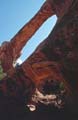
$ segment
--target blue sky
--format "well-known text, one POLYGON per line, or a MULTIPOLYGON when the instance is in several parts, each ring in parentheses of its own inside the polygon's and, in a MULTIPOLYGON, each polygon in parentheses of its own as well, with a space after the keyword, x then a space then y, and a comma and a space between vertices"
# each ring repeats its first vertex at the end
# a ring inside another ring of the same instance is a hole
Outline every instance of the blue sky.
MULTIPOLYGON (((3 41, 8 41, 21 29, 24 25, 25 24, 35 15, 41 6, 45 1, 46 0, 38 0, 40 1, 34 0, 0 0, 0 46, 3 41)), ((36 33, 29 41, 26 45, 22 51, 22 54, 20 59, 23 61, 33 52, 40 42, 42 42, 48 35, 52 29, 55 24, 57 19, 56 16, 54 16, 52 17, 46 21, 43 25, 36 33)))

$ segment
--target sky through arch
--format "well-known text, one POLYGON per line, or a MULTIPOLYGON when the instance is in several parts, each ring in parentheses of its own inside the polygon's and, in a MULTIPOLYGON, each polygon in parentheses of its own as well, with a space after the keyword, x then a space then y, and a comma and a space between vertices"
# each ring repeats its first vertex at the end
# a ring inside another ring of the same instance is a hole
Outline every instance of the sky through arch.
MULTIPOLYGON (((6 0, 8 1, 2 0, 0 3, 0 19, 1 17, 0 22, 0 46, 1 44, 1 43, 5 41, 9 41, 24 25, 25 24, 35 15, 41 6, 44 2, 46 0, 41 0, 37 1, 33 0, 12 0, 14 1, 6 0)), ((29 57, 39 44, 40 43, 48 36, 55 24, 57 20, 57 18, 58 17, 54 16, 50 18, 49 18, 36 33, 29 41, 22 51, 22 55, 21 55, 20 59, 23 61, 29 57)))

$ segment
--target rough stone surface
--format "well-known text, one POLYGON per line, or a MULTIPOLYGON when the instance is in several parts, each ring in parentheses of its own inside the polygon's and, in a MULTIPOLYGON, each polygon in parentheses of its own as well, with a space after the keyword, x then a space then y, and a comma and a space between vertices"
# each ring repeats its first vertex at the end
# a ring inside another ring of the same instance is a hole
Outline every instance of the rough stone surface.
POLYGON ((11 42, 6 42, 2 43, 2 46, 0 48, 0 60, 2 64, 2 66, 4 70, 4 72, 8 72, 6 73, 11 76, 13 73, 14 72, 13 67, 13 62, 17 60, 17 58, 19 58, 21 54, 21 51, 27 42, 35 33, 39 28, 47 19, 53 15, 53 11, 51 9, 51 5, 46 2, 45 2, 41 8, 35 16, 21 29, 10 41, 11 42))
MULTIPOLYGON (((65 119, 70 114, 71 119, 70 117, 69 119, 75 120, 78 116, 77 117, 78 109, 78 74, 78 23, 78 0, 60 0, 58 3, 57 0, 50 1, 52 0, 47 0, 48 2, 49 3, 45 3, 41 9, 42 10, 43 8, 43 11, 38 13, 28 24, 21 29, 17 35, 13 38, 9 44, 7 43, 3 44, 0 48, 0 58, 2 62, 2 66, 3 66, 5 72, 12 69, 12 65, 13 61, 17 59, 19 57, 21 49, 22 49, 25 44, 28 40, 33 34, 47 18, 54 14, 58 15, 58 20, 54 28, 50 34, 43 43, 41 43, 33 54, 21 65, 17 68, 14 69, 15 74, 12 74, 12 76, 1 81, 0 82, 0 112, 8 113, 4 115, 9 116, 9 112, 7 112, 7 108, 11 113, 11 115, 15 117, 14 119, 18 117, 16 116, 21 116, 17 118, 23 119, 25 116, 28 120, 29 118, 26 113, 25 110, 27 111, 25 107, 25 99, 26 101, 26 105, 29 100, 30 97, 33 93, 36 87, 40 89, 39 85, 40 86, 42 86, 46 79, 50 80, 54 80, 61 81, 64 83, 69 96, 73 96, 70 99, 65 107, 62 111, 56 110, 55 108, 51 108, 51 106, 46 107, 42 105, 38 105, 39 109, 35 113, 39 115, 39 117, 41 120, 45 118, 46 120, 51 119, 54 117, 54 120, 58 119, 54 116, 51 117, 51 112, 56 113, 59 119, 65 119), (46 115, 45 116, 43 112, 43 118, 40 118, 40 112, 42 115, 42 111, 44 111, 48 110, 46 115), (74 100, 72 104, 70 103, 71 99, 74 100), (12 48, 15 48, 11 51, 8 50, 12 48), (30 29, 26 26, 29 26, 30 24, 30 29), (34 25, 35 23, 36 27, 34 27, 33 23, 34 25), (7 59, 7 55, 8 57, 10 59, 7 59), (32 28, 31 26, 33 26, 33 30, 32 28), (32 31, 31 33, 30 35, 30 31, 32 31), (44 13, 47 12, 47 14, 44 13), (6 46, 8 45, 9 47, 6 46)), ((30 117, 31 113, 28 112, 30 117)))

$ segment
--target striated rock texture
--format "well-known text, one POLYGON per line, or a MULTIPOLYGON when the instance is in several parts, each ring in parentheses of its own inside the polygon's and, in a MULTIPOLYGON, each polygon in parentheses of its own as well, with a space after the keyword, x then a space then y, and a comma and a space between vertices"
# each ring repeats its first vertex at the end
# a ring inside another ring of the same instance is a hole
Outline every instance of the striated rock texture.
MULTIPOLYGON (((19 57, 21 49, 22 49, 25 44, 28 40, 42 24, 47 18, 54 14, 56 14, 58 18, 58 20, 54 28, 48 37, 40 44, 36 50, 23 64, 16 68, 14 70, 15 73, 11 75, 7 72, 11 77, 4 78, 0 83, 0 104, 2 112, 6 111, 6 110, 8 106, 8 110, 13 107, 13 113, 16 108, 18 114, 25 110, 24 106, 31 100, 31 97, 35 90, 35 88, 37 88, 42 92, 43 92, 44 84, 46 80, 50 81, 52 80, 56 81, 63 82, 67 93, 66 105, 64 110, 63 111, 64 113, 68 111, 68 108, 70 108, 68 114, 69 112, 71 117, 71 115, 72 111, 75 116, 77 112, 78 114, 78 74, 77 76, 78 70, 78 20, 78 0, 59 0, 61 1, 53 0, 47 0, 41 9, 43 11, 41 12, 39 11, 37 15, 29 22, 30 27, 26 27, 29 26, 28 24, 14 37, 8 45, 7 50, 6 50, 2 48, 6 48, 4 43, 0 49, 4 50, 2 51, 0 50, 2 65, 4 69, 5 72, 9 70, 11 70, 13 61, 17 59, 19 57), (10 54, 9 60, 7 59, 6 55, 9 56, 10 54), (8 49, 13 48, 12 52, 8 49), (9 50, 10 51, 6 54, 4 53, 9 50), (8 64, 8 68, 4 66, 8 64), (33 20, 33 24, 30 24, 33 20), (15 109, 13 105, 15 105, 15 109)), ((21 114, 25 116, 24 112, 21 114)), ((73 116, 74 120, 76 119, 73 116)), ((15 116, 19 116, 17 115, 15 114, 15 116)))

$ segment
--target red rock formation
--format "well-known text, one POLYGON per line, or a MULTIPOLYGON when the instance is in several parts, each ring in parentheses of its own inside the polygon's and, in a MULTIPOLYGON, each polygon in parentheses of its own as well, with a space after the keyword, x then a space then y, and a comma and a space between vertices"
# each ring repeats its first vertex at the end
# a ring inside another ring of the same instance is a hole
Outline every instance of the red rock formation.
MULTIPOLYGON (((7 78, 0 83, 0 90, 4 91, 1 93, 6 95, 4 96, 11 96, 17 98, 23 99, 25 103, 25 101, 27 98, 27 94, 29 97, 36 86, 40 91, 42 91, 43 87, 43 85, 47 79, 48 81, 52 80, 62 82, 63 82, 67 93, 67 103, 69 103, 71 104, 69 99, 70 97, 72 101, 73 99, 73 105, 77 104, 76 105, 77 109, 78 112, 78 105, 77 107, 78 101, 77 103, 78 97, 78 88, 77 90, 78 84, 78 74, 77 76, 78 70, 78 25, 78 1, 76 0, 66 0, 57 2, 57 0, 46 0, 50 2, 47 3, 48 7, 43 6, 45 7, 44 8, 50 9, 46 16, 44 15, 45 11, 45 9, 44 9, 42 13, 38 14, 39 15, 43 16, 41 20, 40 18, 42 17, 38 17, 39 21, 37 21, 41 24, 37 24, 37 29, 35 29, 31 35, 31 36, 46 19, 53 14, 55 14, 58 16, 58 20, 53 30, 43 43, 40 44, 36 50, 20 67, 15 70, 15 74, 10 79, 11 84, 10 85, 7 78), (33 83, 35 86, 33 87, 32 88, 33 83), (7 87, 6 86, 9 84, 9 86, 7 87), (15 86, 15 88, 12 87, 15 86), (20 74, 20 79, 19 77, 20 74), (7 92, 9 91, 10 93, 7 92)), ((26 43, 25 38, 27 36, 28 36, 27 40, 30 38, 29 33, 29 31, 27 35, 24 33, 20 32, 11 40, 11 44, 13 44, 15 53, 12 53, 14 59, 16 59, 19 55, 19 53, 21 49, 23 46, 20 46, 20 48, 17 47, 21 42, 16 41, 19 39, 18 35, 20 36, 21 40, 25 40, 24 41, 23 45, 26 43), (26 35, 23 39, 23 34, 26 35), (15 45, 13 41, 15 41, 16 44, 15 45)), ((28 28, 26 28, 24 32, 28 31, 28 28)), ((4 59, 1 60, 4 61, 2 60, 6 61, 4 59)), ((66 105, 69 106, 67 105, 71 106, 69 104, 66 105)), ((4 58, 5 57, 0 57, 3 58, 4 58)), ((32 21, 34 20, 33 18, 32 21)))
POLYGON ((78 40, 77 42, 78 34, 78 12, 77 14, 78 8, 78 1, 73 2, 75 1, 68 0, 70 1, 58 2, 60 3, 54 1, 52 5, 52 6, 54 5, 53 9, 58 17, 58 21, 57 21, 56 25, 50 34, 44 42, 39 45, 35 52, 22 64, 22 68, 25 74, 36 84, 37 88, 42 89, 41 86, 43 87, 43 82, 44 84, 47 78, 47 80, 51 80, 62 81, 63 82, 68 92, 69 96, 74 96, 74 100, 78 99, 77 97, 78 97, 78 77, 77 72, 78 74, 78 40), (64 13, 61 13, 61 9, 62 11, 64 13), (66 8, 63 7, 66 6, 66 8))
POLYGON ((4 70, 5 73, 6 71, 8 75, 9 73, 10 77, 13 73, 14 72, 13 67, 13 62, 17 60, 17 57, 18 59, 21 53, 22 48, 24 47, 27 42, 39 28, 46 20, 54 14, 51 8, 51 5, 47 2, 45 2, 41 8, 35 16, 21 29, 10 41, 11 42, 4 42, 1 47, 0 50, 0 61, 2 62, 2 66, 4 70))
MULTIPOLYGON (((22 68, 27 76, 29 76, 37 85, 42 84, 40 83, 46 80, 44 79, 52 79, 64 81, 67 87, 67 83, 69 82, 66 82, 68 78, 64 77, 64 75, 62 71, 64 70, 66 66, 69 67, 70 67, 70 65, 68 66, 69 63, 65 63, 67 62, 67 56, 70 51, 71 45, 68 46, 69 39, 66 37, 70 37, 71 40, 71 34, 72 28, 74 33, 75 33, 74 29, 67 25, 70 25, 71 23, 70 19, 67 18, 69 16, 74 17, 75 15, 71 15, 71 10, 73 14, 75 10, 74 6, 72 9, 72 1, 69 0, 67 3, 67 1, 61 2, 54 2, 54 0, 51 4, 55 13, 58 17, 58 20, 56 25, 54 29, 50 34, 46 40, 38 46, 37 50, 22 64, 22 68), (66 6, 66 8, 63 7, 66 6), (69 31, 67 30, 68 28, 69 30, 69 31), (70 32, 69 33, 69 34, 66 33, 70 32), (62 10, 62 14, 61 12, 62 10), (67 19, 67 21, 65 20, 67 19)), ((72 66, 72 67, 76 64, 77 66, 77 57, 75 59, 73 56, 74 61, 76 59, 76 60, 72 66)), ((71 69, 72 68, 67 68, 66 71, 69 69, 71 69)), ((75 68, 73 68, 74 70, 75 72, 75 68)), ((71 71, 72 70, 70 70, 69 75, 71 71)), ((71 41, 69 42, 73 43, 71 41)), ((51 2, 50 0, 49 2, 51 2)), ((76 55, 77 56, 77 53, 76 55)), ((77 70, 76 71, 77 73, 77 70)))

